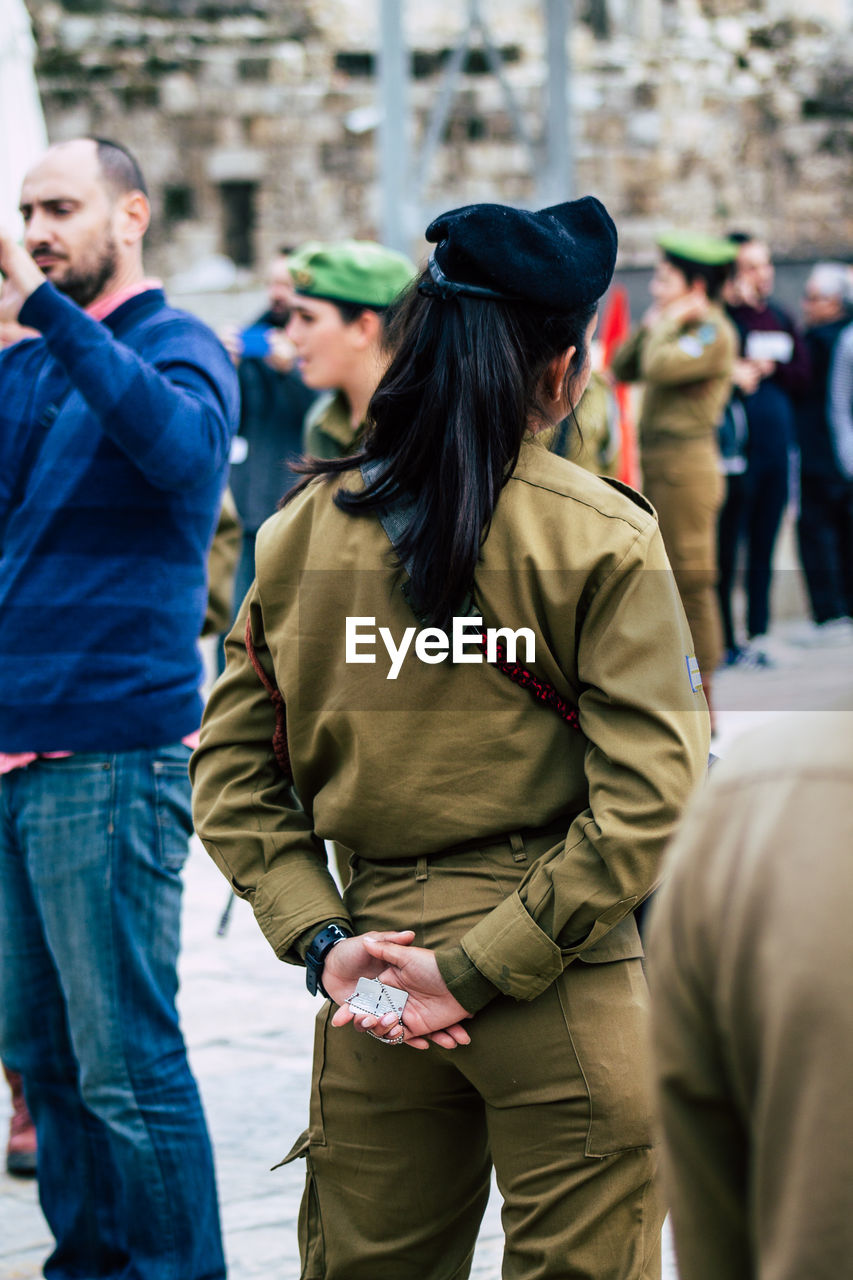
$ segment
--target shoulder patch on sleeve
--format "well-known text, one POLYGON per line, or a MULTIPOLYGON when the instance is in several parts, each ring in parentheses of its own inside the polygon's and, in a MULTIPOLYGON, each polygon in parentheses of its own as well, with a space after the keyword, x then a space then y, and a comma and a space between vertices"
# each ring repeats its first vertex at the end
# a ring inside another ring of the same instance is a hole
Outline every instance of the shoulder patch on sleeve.
POLYGON ((630 499, 639 507, 650 515, 656 518, 656 513, 650 502, 640 493, 625 483, 613 477, 605 476, 600 476, 600 479, 617 490, 630 499))
POLYGON ((698 335, 690 334, 686 334, 678 339, 677 346, 683 353, 693 358, 697 358, 701 356, 704 350, 704 345, 698 335))
POLYGON ((685 659, 687 666, 688 676, 691 688, 694 693, 698 693, 703 687, 703 683, 700 669, 695 655, 685 655, 685 659))

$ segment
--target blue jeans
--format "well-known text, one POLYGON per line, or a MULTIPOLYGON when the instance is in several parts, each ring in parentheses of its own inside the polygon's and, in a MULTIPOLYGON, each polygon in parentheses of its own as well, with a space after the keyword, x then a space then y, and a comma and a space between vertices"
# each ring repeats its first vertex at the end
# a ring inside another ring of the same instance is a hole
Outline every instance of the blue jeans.
POLYGON ((38 1135, 38 1180, 42 1208, 57 1243, 43 1270, 50 1280, 213 1280, 225 1275, 211 1146, 196 1085, 190 1071, 176 1009, 182 870, 191 831, 188 749, 180 744, 159 749, 41 760, 0 778, 0 1057, 21 1074, 38 1135))

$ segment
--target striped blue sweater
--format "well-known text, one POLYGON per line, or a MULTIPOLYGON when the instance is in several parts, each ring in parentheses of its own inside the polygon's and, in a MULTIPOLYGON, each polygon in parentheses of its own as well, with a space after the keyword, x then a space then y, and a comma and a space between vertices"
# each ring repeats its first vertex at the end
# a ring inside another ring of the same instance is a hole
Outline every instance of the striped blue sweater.
POLYGON ((19 320, 43 335, 0 353, 0 527, 5 523, 0 570, 0 751, 117 751, 168 744, 195 730, 200 719, 198 638, 206 602, 206 557, 217 516, 238 409, 236 375, 219 341, 198 319, 168 306, 160 289, 141 292, 98 323, 46 282, 26 302, 19 320), (59 405, 21 495, 18 482, 29 437, 50 405, 59 405))

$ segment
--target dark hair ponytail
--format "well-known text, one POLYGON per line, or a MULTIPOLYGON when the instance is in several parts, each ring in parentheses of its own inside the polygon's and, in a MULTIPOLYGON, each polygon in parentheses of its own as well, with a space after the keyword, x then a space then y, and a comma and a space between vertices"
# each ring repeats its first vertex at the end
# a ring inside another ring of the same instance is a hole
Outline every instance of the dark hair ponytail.
MULTIPOLYGON (((333 461, 310 459, 299 467, 309 476, 340 473, 371 461, 382 462, 381 475, 362 492, 338 491, 335 504, 353 515, 397 502, 405 503, 410 520, 398 542, 399 559, 410 569, 412 595, 427 622, 445 627, 471 590, 481 545, 502 489, 517 462, 523 436, 532 418, 545 411, 539 400, 543 375, 552 360, 573 346, 577 349, 569 380, 586 361, 585 332, 596 305, 570 313, 550 314, 532 306, 460 296, 444 300, 420 294, 415 284, 402 302, 389 335, 393 358, 368 407, 370 427, 361 454, 333 461)), ((429 284, 427 272, 418 283, 429 284)))

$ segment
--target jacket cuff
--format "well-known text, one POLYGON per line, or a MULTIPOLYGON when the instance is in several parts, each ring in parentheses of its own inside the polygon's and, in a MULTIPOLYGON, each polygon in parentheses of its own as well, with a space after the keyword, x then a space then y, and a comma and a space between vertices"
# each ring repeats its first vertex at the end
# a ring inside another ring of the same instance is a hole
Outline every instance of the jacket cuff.
POLYGON ((289 949, 289 953, 283 958, 295 961, 297 957, 304 964, 306 952, 317 935, 328 926, 333 924, 348 932, 352 933, 352 922, 345 916, 340 916, 333 918, 329 918, 311 926, 294 940, 289 949))
POLYGON ((306 946, 325 925, 333 923, 352 931, 353 925, 334 883, 330 877, 328 889, 317 884, 312 887, 312 896, 309 909, 294 910, 289 904, 301 899, 289 891, 289 868, 279 867, 266 873, 259 882, 252 897, 252 906, 259 926, 278 957, 291 963, 303 964, 304 950, 298 950, 307 937, 306 946))
POLYGON ((534 921, 525 908, 518 894, 514 893, 503 901, 462 937, 462 946, 477 969, 503 993, 517 1000, 532 1000, 548 987, 562 972, 568 962, 559 947, 534 921))
POLYGON ((458 945, 440 950, 435 953, 439 971, 450 992, 469 1014, 474 1014, 484 1007, 500 993, 497 987, 484 976, 474 965, 462 946, 458 945))

